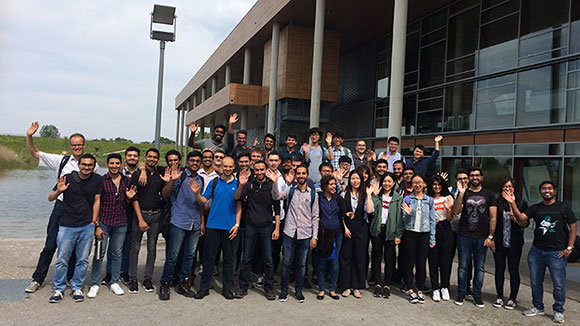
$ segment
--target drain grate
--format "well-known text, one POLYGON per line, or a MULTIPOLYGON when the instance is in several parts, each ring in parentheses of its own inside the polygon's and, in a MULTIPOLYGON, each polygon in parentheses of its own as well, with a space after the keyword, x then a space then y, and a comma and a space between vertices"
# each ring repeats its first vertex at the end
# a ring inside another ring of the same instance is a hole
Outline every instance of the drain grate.
POLYGON ((0 279, 0 302, 15 301, 23 301, 26 297, 25 289, 31 281, 31 279, 0 279))

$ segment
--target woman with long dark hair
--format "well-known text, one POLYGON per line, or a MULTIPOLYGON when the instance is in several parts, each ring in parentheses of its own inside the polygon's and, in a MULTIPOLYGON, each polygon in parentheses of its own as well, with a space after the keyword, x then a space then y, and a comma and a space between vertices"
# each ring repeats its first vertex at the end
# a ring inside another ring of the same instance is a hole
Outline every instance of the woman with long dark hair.
POLYGON ((494 236, 495 248, 494 256, 495 264, 495 281, 497 298, 493 304, 494 307, 499 308, 503 307, 509 310, 513 310, 517 305, 517 296, 520 284, 519 266, 524 242, 523 235, 524 228, 528 226, 529 222, 520 222, 514 216, 509 204, 504 197, 506 195, 511 196, 515 196, 518 209, 522 212, 528 208, 528 204, 517 195, 516 181, 511 178, 505 178, 501 183, 499 195, 497 201, 498 206, 497 223, 494 236), (510 295, 508 301, 504 303, 504 297, 503 293, 504 283, 504 277, 506 266, 506 260, 510 277, 510 295))
POLYGON ((364 186, 364 189, 368 188, 370 186, 371 178, 371 171, 369 167, 365 165, 362 165, 357 168, 356 167, 356 171, 360 173, 362 176, 362 182, 364 186))
POLYGON ((426 288, 425 284, 426 274, 426 265, 429 249, 435 247, 436 242, 435 237, 435 211, 433 205, 433 199, 424 193, 426 185, 424 177, 420 175, 414 175, 411 180, 413 191, 411 194, 405 197, 401 206, 403 211, 402 217, 405 230, 403 234, 404 242, 404 254, 405 260, 403 268, 403 276, 406 284, 409 288, 409 301, 412 303, 425 303, 423 292, 426 288), (413 267, 416 271, 416 276, 413 275, 413 267))
POLYGON ((429 273, 433 292, 432 296, 433 302, 439 302, 441 299, 445 301, 450 300, 449 290, 454 250, 454 243, 455 235, 451 226, 451 220, 453 219, 452 208, 454 200, 443 177, 439 175, 435 175, 431 178, 427 193, 432 198, 435 211, 436 223, 436 246, 429 249, 429 273))
POLYGON ((365 288, 365 283, 367 266, 366 262, 368 237, 368 229, 367 214, 372 214, 374 209, 371 197, 372 192, 379 187, 373 186, 366 189, 363 183, 363 175, 357 171, 352 171, 349 175, 348 185, 345 192, 341 193, 345 200, 346 212, 343 220, 344 234, 339 260, 340 269, 339 276, 339 286, 343 290, 342 295, 347 298, 352 293, 357 299, 362 297, 360 290, 365 288))
POLYGON ((389 298, 391 293, 390 287, 395 269, 395 260, 396 254, 395 247, 400 244, 404 229, 401 217, 401 209, 402 197, 394 188, 396 184, 396 178, 392 172, 386 172, 380 180, 381 187, 378 195, 373 194, 372 198, 374 206, 374 214, 370 224, 370 231, 372 246, 372 254, 371 263, 372 275, 374 276, 375 288, 373 292, 374 297, 378 297, 389 298), (381 262, 383 258, 385 262, 384 273, 384 278, 381 280, 381 262))

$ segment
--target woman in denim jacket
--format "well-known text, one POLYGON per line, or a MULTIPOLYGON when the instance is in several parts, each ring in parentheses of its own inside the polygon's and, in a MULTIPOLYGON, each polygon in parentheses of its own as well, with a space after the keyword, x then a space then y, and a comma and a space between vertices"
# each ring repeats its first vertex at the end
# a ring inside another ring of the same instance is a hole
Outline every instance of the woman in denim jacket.
POLYGON ((426 184, 424 177, 420 175, 414 175, 411 180, 413 189, 413 193, 405 197, 401 206, 403 211, 402 218, 405 230, 403 234, 404 242, 403 250, 406 260, 403 267, 403 275, 405 282, 409 287, 409 301, 412 303, 425 303, 423 295, 423 290, 425 290, 426 268, 426 262, 430 248, 435 247, 435 232, 436 222, 435 211, 432 198, 426 195, 424 191, 426 184), (416 270, 416 287, 414 283, 413 270, 414 266, 416 270))

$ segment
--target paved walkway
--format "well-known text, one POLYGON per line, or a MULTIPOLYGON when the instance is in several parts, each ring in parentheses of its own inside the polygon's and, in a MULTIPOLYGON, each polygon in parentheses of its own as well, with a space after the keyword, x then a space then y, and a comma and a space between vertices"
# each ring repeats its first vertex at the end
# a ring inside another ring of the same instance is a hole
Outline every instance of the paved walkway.
MULTIPOLYGON (((70 297, 70 288, 66 292, 62 303, 48 304, 51 288, 52 266, 47 282, 37 293, 30 295, 22 302, 0 302, 0 325, 70 324, 83 325, 162 325, 166 324, 179 325, 261 325, 311 325, 318 324, 357 325, 361 324, 384 325, 487 325, 551 325, 553 299, 551 293, 546 292, 544 297, 547 315, 542 317, 524 317, 520 313, 531 305, 531 293, 527 276, 527 268, 523 269, 518 308, 514 311, 494 308, 491 304, 495 297, 493 274, 486 273, 483 298, 486 305, 484 309, 476 308, 469 299, 463 306, 456 306, 452 301, 433 303, 429 297, 424 305, 412 305, 396 290, 390 300, 373 298, 371 292, 363 291, 363 299, 357 300, 353 296, 335 301, 327 297, 322 301, 316 300, 314 290, 305 290, 306 302, 301 304, 289 298, 288 302, 268 301, 263 297, 260 290, 251 290, 248 296, 242 300, 227 301, 219 293, 212 290, 204 300, 196 300, 182 297, 172 291, 170 302, 161 302, 154 293, 146 293, 141 289, 139 293, 116 297, 102 285, 98 298, 75 304, 70 297)), ((0 278, 30 278, 43 245, 43 240, 0 240, 0 278)), ((565 317, 568 325, 578 325, 580 316, 579 283, 569 283, 565 317)), ((164 260, 164 243, 160 242, 155 274, 158 280, 164 260)), ((489 255, 487 266, 493 266, 493 258, 489 255)), ((451 287, 452 298, 456 293, 456 287, 451 287)), ((218 280, 215 287, 220 290, 221 285, 218 280)), ((145 259, 143 246, 141 262, 145 259)), ((453 274, 452 283, 457 279, 453 274)))

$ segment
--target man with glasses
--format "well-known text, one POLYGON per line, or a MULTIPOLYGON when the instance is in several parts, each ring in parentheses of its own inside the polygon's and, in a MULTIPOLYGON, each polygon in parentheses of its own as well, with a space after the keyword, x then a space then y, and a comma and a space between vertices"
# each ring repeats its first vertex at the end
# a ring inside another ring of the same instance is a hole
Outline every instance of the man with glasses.
POLYGON ((501 194, 508 202, 515 218, 522 223, 532 218, 535 222, 534 239, 528 255, 528 264, 530 271, 530 277, 533 307, 523 312, 525 316, 530 316, 544 315, 543 292, 543 285, 546 267, 552 277, 554 303, 552 307, 554 312, 554 322, 564 323, 564 306, 566 298, 565 288, 566 284, 566 273, 567 259, 574 248, 577 230, 577 220, 569 205, 556 199, 557 191, 553 181, 543 181, 538 188, 543 201, 531 206, 523 213, 518 210, 514 194, 505 191, 501 194))
POLYGON ((172 204, 171 209, 169 247, 168 254, 164 265, 163 274, 160 280, 161 286, 159 293, 159 300, 170 300, 169 285, 174 276, 178 257, 181 251, 183 252, 179 276, 179 283, 175 285, 176 293, 191 298, 196 294, 189 289, 188 283, 192 270, 197 245, 199 238, 205 231, 202 206, 198 203, 189 184, 195 183, 199 186, 203 185, 203 180, 197 173, 202 161, 202 154, 198 151, 193 151, 187 154, 187 167, 182 173, 174 166, 171 171, 171 180, 163 189, 164 198, 170 200, 172 204))
MULTIPOLYGON (((79 133, 72 134, 69 138, 69 143, 72 155, 51 154, 40 151, 34 143, 33 136, 39 128, 39 122, 33 122, 26 133, 26 139, 28 151, 33 158, 38 159, 39 166, 48 168, 55 171, 56 179, 73 171, 79 171, 78 164, 81 155, 83 155, 85 146, 85 139, 83 135, 79 133)), ((45 280, 47 274, 52 260, 57 248, 57 237, 59 229, 59 223, 63 210, 62 201, 64 196, 60 195, 56 200, 47 227, 47 234, 44 246, 40 254, 36 268, 32 276, 32 281, 24 291, 28 293, 33 293, 37 291, 45 280)), ((73 252, 69 263, 72 267, 76 261, 74 253, 73 252)), ((69 280, 73 277, 71 268, 68 277, 69 280)), ((98 164, 95 163, 95 172, 99 169, 98 164)))
POLYGON ((245 130, 239 130, 236 135, 236 139, 237 143, 233 148, 229 154, 232 157, 237 161, 241 153, 246 152, 250 150, 247 146, 247 131, 245 130))
POLYGON ((459 257, 458 280, 458 295, 455 301, 456 305, 463 305, 467 291, 470 266, 474 266, 473 293, 474 304, 479 308, 483 308, 482 293, 485 260, 488 246, 493 251, 495 250, 493 238, 495 233, 497 210, 496 198, 493 192, 482 187, 483 174, 481 168, 474 167, 469 170, 469 185, 468 189, 461 181, 457 181, 458 195, 453 207, 453 214, 461 213, 457 243, 459 257))

